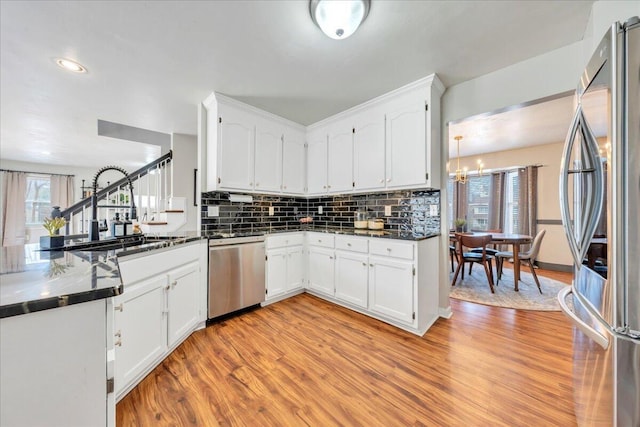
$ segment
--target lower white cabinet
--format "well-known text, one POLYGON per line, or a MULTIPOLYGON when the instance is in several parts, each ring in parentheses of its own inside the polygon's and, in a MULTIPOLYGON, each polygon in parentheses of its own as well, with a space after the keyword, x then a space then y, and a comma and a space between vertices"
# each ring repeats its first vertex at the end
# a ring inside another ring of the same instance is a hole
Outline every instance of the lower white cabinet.
POLYGON ((368 256, 365 254, 354 253, 343 251, 336 251, 335 260, 335 297, 339 299, 365 309, 368 307, 368 289, 369 271, 368 256))
POLYGON ((369 308, 372 312, 387 316, 407 324, 413 324, 415 319, 414 298, 415 267, 413 261, 405 261, 373 256, 369 258, 370 267, 369 288, 369 295, 370 301, 369 308))
POLYGON ((267 248, 266 255, 266 295, 265 302, 270 303, 304 289, 304 279, 303 244, 304 238, 302 233, 286 233, 284 234, 269 236, 266 244, 267 248))
POLYGON ((202 306, 201 301, 206 299, 206 275, 201 272, 201 265, 206 265, 206 243, 186 245, 136 258, 130 260, 125 258, 119 265, 124 285, 124 292, 114 298, 113 322, 115 354, 115 383, 116 401, 127 393, 180 343, 190 335, 206 317, 206 307, 202 306))
POLYGON ((174 270, 168 273, 169 284, 166 292, 167 302, 167 338, 168 346, 172 347, 190 333, 198 322, 199 274, 200 270, 198 262, 193 262, 185 266, 174 270))
POLYGON ((121 295, 115 298, 114 313, 114 324, 115 336, 114 340, 116 361, 115 368, 115 385, 117 394, 127 385, 135 381, 144 371, 164 354, 167 348, 167 338, 165 316, 165 297, 167 282, 166 277, 157 277, 133 286, 121 295))
POLYGON ((334 250, 322 247, 309 246, 308 251, 308 287, 312 290, 332 296, 334 295, 334 271, 335 267, 334 256, 334 250))

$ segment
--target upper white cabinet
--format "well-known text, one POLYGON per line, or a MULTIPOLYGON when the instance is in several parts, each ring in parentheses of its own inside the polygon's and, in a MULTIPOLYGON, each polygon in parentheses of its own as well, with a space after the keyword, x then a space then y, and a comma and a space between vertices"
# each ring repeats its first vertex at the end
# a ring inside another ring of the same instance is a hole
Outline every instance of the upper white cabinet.
POLYGON ((282 168, 282 192, 292 194, 304 194, 306 187, 306 162, 305 139, 305 132, 294 128, 286 128, 284 134, 283 145, 282 168))
POLYGON ((252 192, 319 195, 425 187, 440 188, 440 100, 444 87, 435 74, 424 78, 309 126, 307 128, 274 115, 215 93, 203 102, 201 112, 200 139, 201 153, 208 160, 200 166, 207 169, 205 191, 220 190, 238 190, 252 192))
POLYGON ((250 192, 304 194, 305 165, 304 127, 300 125, 221 95, 214 93, 203 102, 205 113, 200 115, 205 124, 200 126, 201 132, 205 134, 200 140, 202 154, 206 154, 206 182, 205 191, 224 190, 237 190, 250 192))
POLYGON ((327 190, 331 193, 341 193, 351 191, 353 187, 353 128, 351 120, 343 120, 331 124, 328 130, 328 179, 327 190))
POLYGON ((354 183, 353 187, 355 191, 378 189, 385 186, 385 119, 384 110, 378 107, 360 113, 354 117, 354 124, 353 143, 354 151, 353 174, 354 183))
POLYGON ((218 141, 219 173, 217 177, 217 182, 220 188, 233 189, 245 189, 253 187, 254 171, 254 151, 255 117, 249 113, 227 105, 220 105, 218 121, 218 141))
POLYGON ((307 139, 308 143, 307 152, 307 192, 311 194, 321 194, 327 192, 327 175, 328 171, 327 167, 328 159, 327 140, 328 136, 325 128, 319 128, 307 133, 307 139))
POLYGON ((255 130, 255 171, 254 188, 256 191, 277 192, 281 190, 282 180, 282 142, 284 137, 282 126, 262 118, 258 118, 255 130))

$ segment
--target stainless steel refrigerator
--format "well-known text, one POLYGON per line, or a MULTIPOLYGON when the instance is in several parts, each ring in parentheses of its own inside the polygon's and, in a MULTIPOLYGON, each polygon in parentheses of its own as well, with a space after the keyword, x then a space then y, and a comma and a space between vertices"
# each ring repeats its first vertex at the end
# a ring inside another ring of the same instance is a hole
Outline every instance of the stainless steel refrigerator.
POLYGON ((640 427, 640 24, 636 16, 624 23, 615 23, 605 35, 581 76, 576 94, 577 110, 564 147, 560 180, 560 198, 563 224, 575 262, 573 284, 558 295, 563 310, 575 325, 573 335, 574 409, 579 426, 640 427))

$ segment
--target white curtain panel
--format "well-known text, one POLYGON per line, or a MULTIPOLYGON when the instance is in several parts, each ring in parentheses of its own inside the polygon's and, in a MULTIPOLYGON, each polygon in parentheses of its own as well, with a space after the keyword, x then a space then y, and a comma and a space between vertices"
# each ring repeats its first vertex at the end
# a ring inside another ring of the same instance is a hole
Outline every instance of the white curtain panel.
POLYGON ((74 202, 74 180, 73 176, 52 175, 50 179, 51 202, 51 206, 59 206, 61 210, 63 210, 71 206, 74 202))
POLYGON ((25 227, 26 219, 25 205, 26 187, 26 173, 20 172, 12 172, 4 171, 2 174, 2 204, 0 214, 0 233, 2 236, 2 246, 21 245, 25 243, 25 239, 26 231, 25 227))

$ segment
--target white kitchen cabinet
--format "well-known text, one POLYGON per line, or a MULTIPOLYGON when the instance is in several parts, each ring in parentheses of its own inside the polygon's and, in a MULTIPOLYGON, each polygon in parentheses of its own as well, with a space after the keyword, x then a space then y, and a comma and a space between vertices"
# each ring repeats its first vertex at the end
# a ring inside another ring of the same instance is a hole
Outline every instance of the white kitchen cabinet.
POLYGON ((369 261, 370 270, 369 285, 369 309, 373 312, 406 324, 413 324, 415 319, 414 298, 415 269, 414 262, 374 256, 370 256, 369 261))
POLYGON ((353 128, 350 120, 344 120, 332 124, 328 130, 328 162, 327 189, 329 193, 340 193, 352 191, 353 187, 353 128))
POLYGON ((304 268, 303 247, 304 237, 303 233, 284 233, 267 237, 266 245, 267 249, 266 253, 267 257, 266 266, 266 301, 268 304, 302 291, 304 287, 304 268))
POLYGON ((308 134, 307 167, 307 194, 322 194, 327 192, 328 155, 327 144, 327 134, 325 128, 319 128, 308 134))
POLYGON ((285 293, 287 286, 287 263, 288 259, 287 248, 279 248, 275 249, 270 249, 267 251, 266 274, 266 300, 270 300, 278 297, 285 293))
POLYGON ((425 126, 426 114, 424 97, 416 99, 411 99, 404 104, 391 111, 387 112, 386 117, 386 176, 385 180, 387 188, 417 186, 424 186, 428 184, 427 157, 426 159, 427 145, 425 137, 425 126))
POLYGON ((366 254, 357 253, 342 251, 336 251, 335 258, 335 298, 357 306, 366 309, 368 305, 368 276, 369 272, 368 257, 366 254))
POLYGON ((129 288, 126 292, 119 296, 115 297, 114 303, 115 365, 115 382, 116 392, 139 378, 147 369, 151 365, 163 356, 167 348, 167 336, 165 314, 165 295, 167 283, 166 276, 160 276, 142 282, 129 288))
POLYGON ((354 186, 355 191, 364 190, 384 189, 386 176, 385 171, 385 120, 384 111, 379 107, 368 109, 354 117, 354 132, 353 136, 354 156, 353 162, 354 186))
POLYGON ((255 125, 256 119, 254 115, 250 113, 226 104, 219 104, 218 109, 218 139, 217 143, 218 159, 218 173, 217 182, 220 189, 244 190, 253 189, 254 183, 254 161, 255 125))
POLYGON ((305 136, 304 132, 289 128, 285 130, 283 145, 282 168, 282 192, 290 194, 304 194, 306 186, 306 163, 305 136))
POLYGON ((256 191, 277 192, 281 191, 282 181, 282 167, 283 169, 282 154, 283 134, 284 130, 281 125, 259 118, 256 123, 255 148, 255 171, 254 188, 256 191))
POLYGON ((308 249, 308 287, 312 290, 331 296, 335 294, 334 281, 335 258, 334 250, 322 247, 310 246, 308 249))
POLYGON ((198 262, 193 262, 187 265, 171 271, 168 274, 169 285, 167 291, 167 312, 168 317, 167 328, 168 346, 172 347, 187 336, 194 328, 199 320, 198 314, 200 267, 198 262))
POLYGON ((207 248, 206 241, 201 241, 124 257, 119 262, 120 273, 124 284, 124 293, 114 298, 115 383, 116 400, 122 398, 178 345, 202 323, 206 320, 206 307, 201 302, 206 299, 206 276, 201 269, 201 265, 206 265, 207 248))

